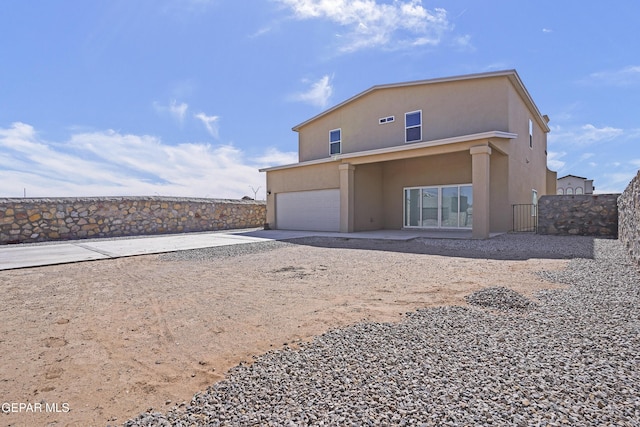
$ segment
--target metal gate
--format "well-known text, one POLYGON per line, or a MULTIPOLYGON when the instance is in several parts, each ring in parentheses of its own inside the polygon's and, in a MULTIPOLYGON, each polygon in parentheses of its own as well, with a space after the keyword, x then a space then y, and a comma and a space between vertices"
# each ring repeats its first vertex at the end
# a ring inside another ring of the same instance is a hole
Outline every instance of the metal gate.
POLYGON ((538 222, 538 208, 537 204, 514 204, 512 207, 512 231, 517 232, 537 232, 538 222))

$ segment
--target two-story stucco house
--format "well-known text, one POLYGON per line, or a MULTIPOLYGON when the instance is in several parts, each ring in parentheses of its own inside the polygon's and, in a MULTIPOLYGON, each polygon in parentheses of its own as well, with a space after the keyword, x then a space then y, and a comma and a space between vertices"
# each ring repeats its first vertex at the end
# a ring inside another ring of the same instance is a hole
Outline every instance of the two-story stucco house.
POLYGON ((473 238, 487 238, 490 233, 510 231, 512 223, 512 205, 530 203, 545 194, 555 194, 556 174, 547 169, 547 148, 548 118, 540 113, 515 70, 503 71, 374 86, 294 127, 299 136, 299 163, 265 168, 267 184, 267 222, 275 229, 338 231, 342 232, 408 228, 471 229, 473 238))

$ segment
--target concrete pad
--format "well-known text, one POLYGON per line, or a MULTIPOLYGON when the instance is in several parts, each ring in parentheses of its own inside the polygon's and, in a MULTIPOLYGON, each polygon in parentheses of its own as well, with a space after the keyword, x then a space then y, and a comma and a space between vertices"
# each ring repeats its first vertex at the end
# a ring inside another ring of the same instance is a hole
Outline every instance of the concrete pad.
POLYGON ((275 240, 283 240, 308 237, 329 237, 349 239, 370 239, 393 240, 408 241, 416 238, 455 239, 472 239, 471 230, 412 230, 404 229, 402 230, 381 230, 354 232, 350 233, 330 232, 301 231, 289 230, 254 230, 240 233, 245 236, 268 238, 275 240))
POLYGON ((23 246, 14 245, 0 248, 0 270, 59 264, 72 262, 105 259, 110 258, 103 254, 80 247, 74 244, 64 243, 65 244, 45 245, 23 246))
POLYGON ((189 234, 157 236, 143 238, 96 241, 88 243, 82 243, 83 247, 102 253, 111 257, 118 257, 169 252, 220 246, 267 241, 272 239, 265 238, 217 233, 199 233, 197 234, 189 234))
POLYGON ((348 233, 303 231, 250 229, 219 232, 191 233, 114 239, 96 239, 67 242, 50 242, 43 244, 29 244, 0 247, 0 270, 39 266, 149 254, 249 243, 312 237, 330 237, 346 239, 363 239, 410 240, 416 238, 467 239, 471 238, 471 231, 467 230, 382 230, 348 233))
POLYGON ((69 242, 49 242, 42 244, 15 245, 0 247, 0 270, 4 270, 49 265, 141 255, 161 253, 193 249, 268 241, 273 239, 267 237, 251 236, 230 233, 212 232, 210 233, 189 233, 183 234, 114 239, 110 240, 105 239, 81 240, 69 242))

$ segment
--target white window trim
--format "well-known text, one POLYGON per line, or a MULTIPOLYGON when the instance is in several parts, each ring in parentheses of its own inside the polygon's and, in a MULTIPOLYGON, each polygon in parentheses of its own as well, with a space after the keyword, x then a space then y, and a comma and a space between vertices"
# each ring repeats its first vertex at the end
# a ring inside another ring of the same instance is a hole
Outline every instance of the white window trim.
POLYGON ((533 149, 533 123, 532 119, 529 119, 529 145, 530 149, 533 149))
POLYGON ((342 132, 341 128, 337 128, 329 131, 329 152, 330 156, 336 155, 342 153, 342 132), (340 137, 338 141, 331 141, 331 134, 336 131, 340 131, 340 137), (334 144, 339 144, 339 151, 336 153, 332 153, 331 146, 334 144))
POLYGON ((395 116, 387 116, 389 117, 385 117, 379 118, 379 123, 380 125, 390 123, 395 122, 395 116))
POLYGON ((406 112, 405 115, 405 122, 404 131, 405 143, 410 143, 421 142, 423 139, 423 134, 422 130, 423 122, 423 117, 422 110, 413 110, 415 111, 406 112), (407 130, 411 128, 416 128, 419 127, 420 129, 420 139, 418 140, 407 141, 407 130), (420 125, 416 126, 407 126, 407 116, 415 113, 420 113, 420 125))

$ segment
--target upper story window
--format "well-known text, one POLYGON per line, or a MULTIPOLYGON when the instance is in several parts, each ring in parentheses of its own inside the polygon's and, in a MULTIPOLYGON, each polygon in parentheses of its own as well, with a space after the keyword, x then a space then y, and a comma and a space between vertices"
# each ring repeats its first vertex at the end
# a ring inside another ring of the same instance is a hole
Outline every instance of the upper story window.
POLYGON ((422 120, 421 118, 422 114, 421 110, 417 111, 405 113, 405 142, 422 141, 422 120))
POLYGON ((531 119, 529 119, 529 145, 531 149, 533 146, 533 123, 531 119))
POLYGON ((330 155, 339 154, 341 153, 341 129, 330 130, 330 155))

